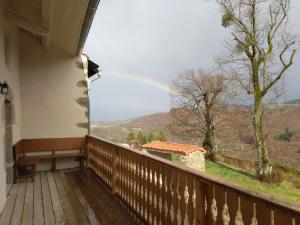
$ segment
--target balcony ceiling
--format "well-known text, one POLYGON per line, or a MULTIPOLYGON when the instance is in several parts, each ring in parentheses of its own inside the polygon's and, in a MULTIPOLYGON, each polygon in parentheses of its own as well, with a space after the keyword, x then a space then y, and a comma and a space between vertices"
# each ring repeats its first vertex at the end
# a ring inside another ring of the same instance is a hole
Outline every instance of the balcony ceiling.
POLYGON ((43 46, 47 48, 51 44, 52 44, 62 49, 71 55, 75 55, 77 51, 83 23, 88 5, 89 0, 28 0, 24 1, 16 0, 6 0, 6 5, 5 14, 8 19, 17 26, 41 38, 43 46))

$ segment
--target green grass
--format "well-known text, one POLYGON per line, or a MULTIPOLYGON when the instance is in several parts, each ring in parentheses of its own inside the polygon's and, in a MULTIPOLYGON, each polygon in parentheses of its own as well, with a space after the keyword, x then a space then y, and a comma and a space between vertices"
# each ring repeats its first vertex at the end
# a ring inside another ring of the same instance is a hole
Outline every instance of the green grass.
POLYGON ((225 164, 219 163, 215 163, 210 161, 206 161, 206 172, 211 175, 219 177, 225 180, 260 193, 264 193, 270 196, 294 203, 299 204, 300 200, 300 189, 295 187, 293 184, 285 180, 278 184, 269 184, 263 183, 255 179, 254 175, 246 172, 237 168, 225 164))
POLYGON ((171 154, 171 160, 172 162, 180 164, 181 162, 180 156, 177 154, 171 154))

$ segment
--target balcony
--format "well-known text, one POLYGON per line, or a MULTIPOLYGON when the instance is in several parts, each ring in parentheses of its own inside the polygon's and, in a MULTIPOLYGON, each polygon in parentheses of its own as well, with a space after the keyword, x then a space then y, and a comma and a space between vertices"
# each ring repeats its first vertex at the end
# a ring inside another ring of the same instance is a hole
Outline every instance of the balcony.
POLYGON ((192 224, 249 225, 300 225, 300 208, 236 186, 229 183, 185 167, 176 165, 168 161, 123 147, 96 137, 88 136, 85 145, 87 152, 86 168, 82 170, 67 170, 51 172, 43 172, 36 174, 34 182, 21 182, 13 186, 0 220, 0 225, 11 224, 133 224, 192 224))

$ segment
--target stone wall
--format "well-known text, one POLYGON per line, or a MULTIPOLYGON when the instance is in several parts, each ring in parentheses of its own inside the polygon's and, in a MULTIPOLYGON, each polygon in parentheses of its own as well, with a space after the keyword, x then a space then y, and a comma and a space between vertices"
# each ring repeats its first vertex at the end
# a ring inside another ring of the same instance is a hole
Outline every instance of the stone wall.
POLYGON ((189 167, 196 170, 204 172, 205 170, 205 161, 204 154, 201 152, 197 151, 197 152, 190 153, 189 155, 185 156, 181 156, 181 162, 188 167, 189 167))

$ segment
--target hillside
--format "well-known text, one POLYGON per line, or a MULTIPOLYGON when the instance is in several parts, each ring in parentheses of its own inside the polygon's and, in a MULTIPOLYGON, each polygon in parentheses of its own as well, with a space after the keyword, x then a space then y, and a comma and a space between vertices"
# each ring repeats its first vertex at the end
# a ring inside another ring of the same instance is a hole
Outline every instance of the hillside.
MULTIPOLYGON (((294 168, 300 169, 300 105, 281 105, 277 106, 273 106, 268 110, 266 128, 268 132, 268 145, 270 149, 272 159, 277 163, 294 168), (287 131, 292 133, 290 141, 279 141, 278 136, 282 135, 287 131)), ((167 134, 168 140, 183 143, 201 144, 201 138, 196 138, 182 132, 175 122, 174 117, 174 109, 167 113, 159 113, 146 116, 123 122, 119 122, 106 124, 94 124, 91 130, 93 134, 100 136, 115 142, 126 143, 127 137, 129 132, 136 133, 140 131, 146 133, 155 132, 162 130, 167 134)), ((249 109, 244 106, 229 106, 221 115, 221 119, 227 122, 217 133, 218 137, 217 141, 218 149, 227 155, 242 159, 256 159, 256 154, 253 137, 249 109)))

